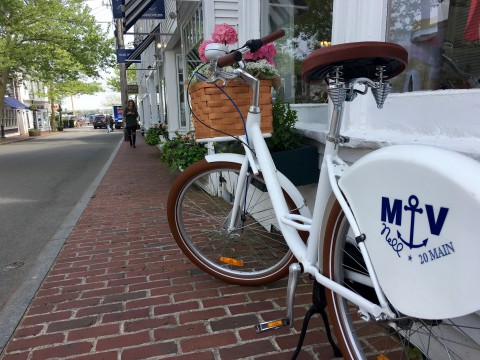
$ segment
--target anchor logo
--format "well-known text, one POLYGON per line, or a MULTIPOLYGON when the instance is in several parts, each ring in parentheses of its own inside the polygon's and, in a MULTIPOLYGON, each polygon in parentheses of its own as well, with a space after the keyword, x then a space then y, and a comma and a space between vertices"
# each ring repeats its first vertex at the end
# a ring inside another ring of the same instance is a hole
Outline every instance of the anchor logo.
POLYGON ((423 246, 426 246, 428 242, 428 238, 424 239, 421 243, 417 244, 414 243, 414 239, 415 217, 416 213, 422 214, 424 209, 418 208, 419 204, 419 200, 415 195, 411 195, 408 200, 409 206, 405 205, 404 208, 405 211, 411 211, 410 234, 410 238, 408 242, 403 239, 401 234, 399 230, 397 230, 397 234, 399 239, 406 245, 411 249, 414 248, 419 248, 423 246))
POLYGON ((397 236, 398 240, 410 249, 426 247, 429 239, 428 237, 421 241, 415 241, 414 237, 416 225, 418 221, 424 219, 425 215, 431 235, 439 236, 446 220, 449 209, 444 207, 440 207, 428 204, 421 208, 419 198, 415 195, 410 195, 408 199, 408 203, 404 205, 402 199, 391 199, 388 197, 382 197, 381 210, 381 220, 387 228, 387 224, 397 226, 397 236), (410 213, 410 226, 409 239, 406 240, 398 228, 402 226, 402 215, 406 213, 410 213))

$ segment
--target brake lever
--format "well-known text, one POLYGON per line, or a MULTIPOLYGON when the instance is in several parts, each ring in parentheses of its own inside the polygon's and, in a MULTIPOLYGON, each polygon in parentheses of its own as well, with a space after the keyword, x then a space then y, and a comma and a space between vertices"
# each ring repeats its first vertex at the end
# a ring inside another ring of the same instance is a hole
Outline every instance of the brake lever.
POLYGON ((215 82, 220 81, 222 82, 221 86, 225 86, 227 83, 226 79, 220 77, 214 76, 205 81, 208 83, 217 83, 215 82))

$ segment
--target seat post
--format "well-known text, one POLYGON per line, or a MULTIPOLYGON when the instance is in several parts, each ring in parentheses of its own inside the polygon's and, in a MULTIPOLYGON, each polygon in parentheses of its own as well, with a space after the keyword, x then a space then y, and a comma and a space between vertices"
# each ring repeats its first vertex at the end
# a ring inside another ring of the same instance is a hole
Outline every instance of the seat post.
POLYGON ((327 136, 327 141, 336 142, 334 143, 340 142, 340 132, 343 115, 344 109, 344 107, 343 102, 338 108, 334 106, 333 112, 332 113, 329 132, 327 136))

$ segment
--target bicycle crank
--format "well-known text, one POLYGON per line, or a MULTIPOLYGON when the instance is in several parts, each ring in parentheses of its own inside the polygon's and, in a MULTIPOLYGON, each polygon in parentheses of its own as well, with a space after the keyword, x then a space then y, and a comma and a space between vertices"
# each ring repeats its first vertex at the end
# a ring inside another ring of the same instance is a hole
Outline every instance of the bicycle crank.
POLYGON ((288 326, 293 327, 294 321, 294 302, 295 294, 299 276, 302 271, 300 264, 296 263, 292 263, 289 268, 289 275, 287 289, 287 294, 286 309, 287 313, 285 318, 283 318, 258 324, 255 327, 257 333, 266 332, 264 331, 279 329, 288 326))

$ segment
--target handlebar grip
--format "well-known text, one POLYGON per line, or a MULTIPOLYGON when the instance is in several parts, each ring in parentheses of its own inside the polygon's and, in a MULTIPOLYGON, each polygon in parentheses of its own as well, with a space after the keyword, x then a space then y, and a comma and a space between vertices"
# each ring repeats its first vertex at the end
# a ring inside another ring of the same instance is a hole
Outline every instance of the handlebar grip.
POLYGON ((217 64, 219 67, 223 67, 231 65, 242 60, 242 53, 239 51, 235 51, 233 52, 228 54, 220 57, 217 59, 217 64))
POLYGON ((268 43, 272 42, 283 37, 285 34, 285 33, 284 29, 278 29, 278 30, 265 36, 260 39, 263 44, 264 45, 268 43))

